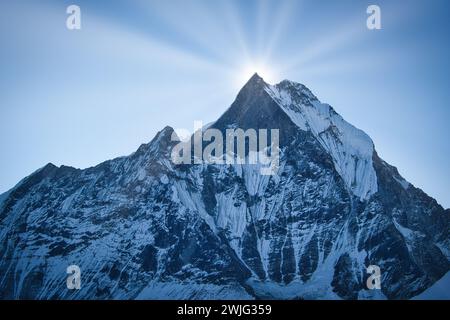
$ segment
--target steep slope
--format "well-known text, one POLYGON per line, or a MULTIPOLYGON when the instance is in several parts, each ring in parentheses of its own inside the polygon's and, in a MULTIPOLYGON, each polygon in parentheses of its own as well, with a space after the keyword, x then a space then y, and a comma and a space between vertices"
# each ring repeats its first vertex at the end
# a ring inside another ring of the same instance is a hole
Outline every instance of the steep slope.
POLYGON ((176 141, 171 141, 173 130, 167 126, 149 144, 143 145, 133 155, 112 160, 85 170, 48 165, 21 181, 16 187, 0 198, 0 297, 49 299, 164 298, 207 299, 240 298, 326 298, 331 299, 410 298, 425 290, 450 270, 449 210, 445 210, 433 199, 404 180, 395 169, 379 158, 369 137, 343 120, 329 105, 322 104, 305 86, 286 80, 273 87, 255 74, 242 89, 229 109, 210 127, 224 131, 228 128, 280 129, 280 165, 276 176, 262 176, 257 165, 221 165, 217 164, 175 165, 169 156, 176 141), (81 290, 67 290, 66 285, 66 266, 78 264, 83 272, 81 290), (382 290, 366 290, 367 265, 380 265, 382 290))
POLYGON ((348 188, 357 196, 362 200, 368 198, 373 194, 377 192, 377 179, 375 171, 372 164, 372 157, 374 149, 372 140, 362 131, 354 127, 345 121, 341 116, 336 113, 332 107, 326 104, 322 104, 307 88, 300 84, 285 80, 275 86, 267 86, 266 90, 271 96, 283 109, 289 116, 292 121, 301 129, 307 131, 311 131, 332 158, 336 169, 344 180, 348 188))

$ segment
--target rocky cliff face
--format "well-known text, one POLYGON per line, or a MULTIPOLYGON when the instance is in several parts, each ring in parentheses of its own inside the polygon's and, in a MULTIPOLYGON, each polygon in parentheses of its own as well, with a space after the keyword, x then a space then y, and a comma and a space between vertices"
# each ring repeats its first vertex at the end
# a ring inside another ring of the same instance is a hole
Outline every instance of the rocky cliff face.
POLYGON ((293 298, 330 299, 411 298, 431 286, 450 270, 449 209, 445 210, 433 199, 403 179, 396 169, 379 158, 369 137, 342 119, 329 105, 323 104, 303 85, 288 80, 271 87, 256 75, 242 88, 233 104, 211 127, 223 131, 229 128, 280 129, 280 166, 276 175, 262 176, 257 165, 243 164, 228 165, 210 164, 175 165, 169 157, 176 141, 171 141, 173 129, 166 127, 149 143, 142 146, 132 155, 105 162, 95 167, 82 170, 49 164, 23 180, 14 188, 0 197, 0 299, 136 299, 157 298, 212 299, 293 298), (66 267, 73 264, 81 268, 81 290, 66 289, 66 267), (368 265, 378 265, 381 270, 381 290, 367 290, 368 265))

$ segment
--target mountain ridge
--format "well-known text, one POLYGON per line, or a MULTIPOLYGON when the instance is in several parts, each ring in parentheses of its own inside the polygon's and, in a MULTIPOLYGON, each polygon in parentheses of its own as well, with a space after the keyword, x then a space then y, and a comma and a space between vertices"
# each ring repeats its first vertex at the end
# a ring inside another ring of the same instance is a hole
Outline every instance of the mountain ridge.
POLYGON ((209 128, 280 129, 280 169, 276 176, 261 176, 257 167, 248 164, 220 165, 213 164, 177 165, 170 161, 170 151, 177 142, 170 140, 174 130, 167 126, 129 156, 116 158, 82 170, 49 164, 27 177, 5 194, 0 202, 0 293, 0 298, 66 299, 151 298, 245 299, 252 298, 362 299, 379 298, 398 299, 410 298, 427 289, 450 269, 449 209, 445 210, 433 199, 401 177, 397 170, 378 157, 372 141, 364 132, 345 122, 330 105, 324 104, 305 86, 286 79, 273 87, 255 74, 240 91, 232 105, 209 128), (73 291, 65 289, 65 268, 70 264, 79 264, 83 274, 82 289, 73 291), (382 290, 369 290, 364 286, 368 276, 366 269, 369 264, 379 265, 382 271, 382 290))

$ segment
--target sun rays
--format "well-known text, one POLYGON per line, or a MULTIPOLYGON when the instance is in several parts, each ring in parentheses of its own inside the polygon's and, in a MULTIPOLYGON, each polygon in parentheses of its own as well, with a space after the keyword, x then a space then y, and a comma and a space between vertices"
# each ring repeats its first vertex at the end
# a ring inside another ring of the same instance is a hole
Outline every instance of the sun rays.
MULTIPOLYGON (((248 8, 243 9, 241 2, 219 0, 212 3, 208 1, 194 1, 187 4, 183 1, 175 0, 166 5, 144 2, 150 19, 157 15, 159 20, 170 30, 170 36, 164 39, 171 48, 175 63, 177 53, 181 57, 188 55, 198 58, 198 61, 203 61, 205 66, 192 66, 191 73, 196 73, 201 69, 212 69, 217 81, 227 81, 233 89, 240 88, 255 71, 271 84, 292 76, 299 72, 306 77, 310 71, 313 76, 323 76, 334 70, 341 70, 343 65, 350 65, 351 61, 343 61, 342 57, 336 57, 332 54, 358 40, 365 29, 357 27, 362 17, 350 17, 347 21, 343 21, 340 28, 328 28, 326 23, 309 19, 303 1, 286 0, 282 1, 263 0, 259 1, 250 1, 245 4, 248 8), (295 31, 300 25, 302 32, 295 31)), ((190 69, 187 64, 183 69, 190 69)), ((360 63, 359 67, 366 67, 360 63)))

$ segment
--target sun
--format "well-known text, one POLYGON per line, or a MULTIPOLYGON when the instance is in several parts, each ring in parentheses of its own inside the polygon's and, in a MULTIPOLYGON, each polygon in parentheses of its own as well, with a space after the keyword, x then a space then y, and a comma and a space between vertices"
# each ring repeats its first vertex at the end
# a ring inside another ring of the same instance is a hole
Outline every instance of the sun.
POLYGON ((242 86, 256 73, 263 78, 266 83, 272 84, 276 82, 276 76, 274 71, 268 66, 264 64, 254 63, 256 64, 248 64, 242 68, 240 72, 236 73, 238 74, 237 80, 236 78, 237 85, 242 86))

